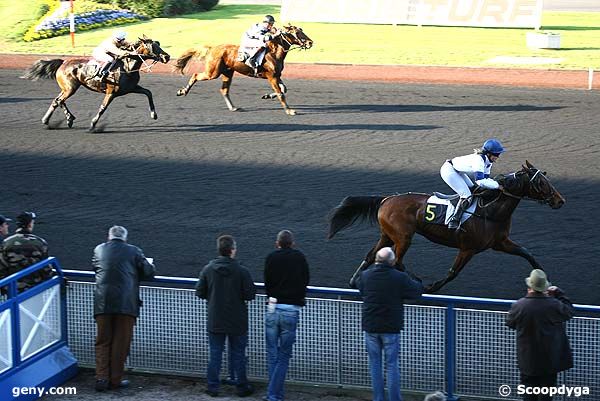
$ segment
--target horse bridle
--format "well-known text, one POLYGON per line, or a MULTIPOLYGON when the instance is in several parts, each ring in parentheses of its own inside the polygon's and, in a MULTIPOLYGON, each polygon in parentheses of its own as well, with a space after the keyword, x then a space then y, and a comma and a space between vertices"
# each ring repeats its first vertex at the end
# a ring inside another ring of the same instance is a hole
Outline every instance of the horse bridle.
MULTIPOLYGON (((526 195, 518 196, 506 191, 502 188, 501 193, 507 196, 517 199, 533 200, 541 204, 549 204, 551 199, 554 197, 555 193, 554 189, 551 189, 550 194, 546 197, 542 199, 537 199, 526 195)), ((530 178, 528 183, 531 188, 538 193, 540 193, 539 182, 540 178, 536 179, 539 175, 543 177, 545 175, 538 169, 534 169, 537 171, 530 178)), ((516 172, 511 174, 516 178, 517 174, 516 172)), ((528 174, 524 170, 523 173, 528 174)))
POLYGON ((151 72, 153 67, 159 60, 159 55, 154 54, 152 49, 152 45, 154 42, 149 43, 141 42, 143 47, 151 53, 149 54, 143 54, 137 53, 137 49, 134 49, 135 53, 131 56, 139 57, 143 65, 143 66, 136 70, 132 70, 128 73, 139 72, 151 72), (154 61, 150 64, 148 64, 143 56, 147 56, 147 57, 152 59, 154 61))
POLYGON ((306 50, 307 49, 305 40, 301 40, 295 33, 291 33, 286 31, 280 31, 279 37, 280 36, 289 46, 288 50, 284 49, 284 52, 288 52, 295 48, 292 46, 296 45, 286 38, 286 35, 290 35, 294 37, 294 38, 302 44, 298 45, 295 46, 300 49, 306 50))

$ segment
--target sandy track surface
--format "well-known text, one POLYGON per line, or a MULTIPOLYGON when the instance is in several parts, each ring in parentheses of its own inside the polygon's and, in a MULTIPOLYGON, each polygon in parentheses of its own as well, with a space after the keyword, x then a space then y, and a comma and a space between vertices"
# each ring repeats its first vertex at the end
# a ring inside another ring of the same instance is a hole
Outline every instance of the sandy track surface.
MULTIPOLYGON (((547 270, 552 282, 565 288, 577 303, 600 304, 600 297, 590 284, 600 281, 593 206, 600 191, 598 134, 600 94, 594 91, 504 88, 479 86, 446 86, 288 79, 289 101, 301 114, 292 118, 284 114, 277 102, 258 99, 268 89, 265 81, 235 77, 232 100, 246 111, 228 113, 218 92, 219 82, 199 83, 186 98, 175 98, 176 89, 185 83, 185 78, 157 75, 144 76, 142 84, 153 91, 160 120, 150 121, 144 96, 130 95, 116 100, 101 121, 102 131, 93 135, 85 131, 102 98, 83 89, 68 103, 77 117, 74 129, 67 129, 59 110, 52 119, 53 130, 44 129, 39 120, 58 91, 53 81, 30 82, 18 79, 19 71, 0 70, 2 140, 0 144, 0 168, 3 172, 2 213, 14 216, 21 210, 33 209, 41 215, 37 231, 49 240, 52 252, 70 269, 89 269, 92 248, 104 240, 109 225, 122 224, 130 229, 130 240, 155 258, 160 274, 193 277, 214 254, 215 236, 226 232, 238 237, 241 260, 250 267, 255 281, 262 281, 262 259, 272 249, 275 233, 284 227, 294 231, 312 266, 312 285, 345 287, 348 277, 377 239, 377 228, 362 224, 340 233, 331 241, 326 241, 327 213, 347 195, 379 195, 410 191, 447 190, 437 171, 447 157, 469 153, 488 136, 498 136, 508 149, 494 173, 517 171, 526 159, 546 170, 568 203, 558 211, 532 202, 523 202, 515 214, 512 239, 529 248, 547 270)), ((514 299, 522 295, 529 267, 524 259, 489 251, 475 257, 456 281, 447 286, 444 293, 514 299)), ((456 251, 416 238, 404 261, 428 282, 446 274, 456 251)))

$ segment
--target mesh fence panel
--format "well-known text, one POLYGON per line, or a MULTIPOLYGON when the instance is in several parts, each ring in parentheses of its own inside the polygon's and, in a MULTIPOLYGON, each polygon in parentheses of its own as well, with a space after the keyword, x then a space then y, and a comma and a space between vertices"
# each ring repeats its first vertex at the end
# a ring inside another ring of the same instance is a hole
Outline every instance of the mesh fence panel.
POLYGON ((24 360, 61 339, 60 287, 58 284, 43 291, 24 301, 19 304, 20 337, 21 339, 21 358, 24 360))
MULTIPOLYGON (((206 329, 206 303, 196 298, 193 290, 161 287, 141 287, 141 294, 144 304, 136 326, 130 355, 127 366, 139 370, 195 376, 205 376, 209 353, 206 329)), ((297 338, 287 378, 291 381, 319 384, 335 384, 367 387, 371 385, 363 334, 360 328, 361 302, 343 300, 310 298, 301 312, 297 338)), ((514 332, 504 326, 505 312, 468 309, 456 309, 456 393, 468 396, 497 398, 499 385, 508 384, 515 390, 519 376, 516 364, 514 332)), ((401 334, 400 365, 402 388, 421 391, 445 388, 445 307, 406 305, 405 310, 405 327, 401 334)), ((590 386, 592 394, 600 394, 599 362, 600 350, 600 319, 576 318, 569 323, 568 328, 575 356, 576 367, 564 377, 569 386, 590 386)), ((93 283, 71 282, 68 291, 69 339, 71 349, 83 366, 93 366, 95 327, 93 316, 93 283)), ((266 356, 264 334, 265 295, 257 295, 257 299, 249 304, 248 377, 267 380, 266 356)), ((227 373, 227 356, 223 357, 222 376, 227 373)), ((517 399, 514 394, 508 400, 517 399)))
POLYGON ((10 308, 0 312, 0 373, 12 367, 12 351, 11 320, 11 312, 10 308))

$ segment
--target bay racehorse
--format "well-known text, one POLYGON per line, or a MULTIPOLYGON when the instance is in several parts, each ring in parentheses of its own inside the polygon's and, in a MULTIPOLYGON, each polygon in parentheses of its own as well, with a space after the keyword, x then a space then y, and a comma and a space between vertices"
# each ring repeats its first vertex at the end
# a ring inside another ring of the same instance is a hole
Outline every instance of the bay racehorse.
POLYGON ((512 214, 522 199, 531 199, 547 205, 556 210, 564 205, 565 199, 554 187, 544 173, 532 165, 527 161, 520 171, 510 174, 496 177, 501 186, 501 190, 485 190, 474 196, 478 204, 471 217, 462 224, 462 231, 449 230, 447 226, 426 223, 428 194, 409 193, 385 197, 378 196, 347 197, 332 212, 329 218, 329 240, 339 231, 350 226, 359 219, 367 219, 380 224, 380 239, 367 255, 354 274, 352 280, 363 270, 374 262, 376 252, 381 248, 390 246, 394 248, 396 255, 396 267, 404 269, 402 260, 410 245, 415 232, 433 242, 454 248, 459 248, 459 252, 445 278, 441 279, 426 287, 427 292, 434 292, 455 278, 474 255, 490 248, 494 250, 523 257, 531 264, 532 268, 542 268, 528 250, 512 241, 509 237, 512 214))
POLYGON ((159 42, 144 36, 132 44, 131 54, 123 57, 118 61, 104 83, 99 77, 95 77, 98 66, 89 64, 90 58, 78 58, 66 60, 58 59, 36 61, 26 72, 22 78, 34 80, 41 78, 55 79, 62 91, 52 102, 48 110, 42 119, 42 123, 48 125, 51 116, 57 107, 63 107, 69 129, 72 127, 75 117, 66 105, 66 100, 74 94, 81 85, 90 90, 106 94, 97 114, 92 120, 90 129, 94 128, 100 118, 114 98, 131 93, 139 93, 147 96, 149 104, 151 118, 157 119, 152 93, 138 84, 140 79, 140 71, 145 70, 149 71, 152 66, 145 61, 154 60, 153 64, 159 61, 167 63, 171 57, 160 46, 159 42))
MULTIPOLYGON (((235 72, 248 76, 254 76, 253 68, 238 60, 239 45, 225 44, 217 46, 186 50, 177 61, 174 70, 182 74, 190 61, 194 58, 205 59, 204 72, 193 73, 186 86, 178 90, 177 95, 182 96, 187 95, 194 84, 198 81, 212 80, 222 76, 222 82, 221 93, 230 111, 237 111, 230 98, 229 94, 232 78, 235 72)), ((287 104, 285 94, 287 90, 281 79, 281 75, 284 68, 284 61, 288 52, 296 46, 301 49, 310 49, 314 43, 299 27, 288 25, 279 30, 272 40, 265 44, 267 53, 256 77, 267 79, 275 92, 271 94, 265 94, 262 99, 273 98, 278 98, 288 116, 296 114, 287 104)))

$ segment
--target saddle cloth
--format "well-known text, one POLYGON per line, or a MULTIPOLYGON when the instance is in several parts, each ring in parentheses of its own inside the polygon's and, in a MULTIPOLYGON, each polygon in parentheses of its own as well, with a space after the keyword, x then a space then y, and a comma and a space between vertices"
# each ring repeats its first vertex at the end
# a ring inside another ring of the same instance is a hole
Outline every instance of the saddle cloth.
MULTIPOLYGON (((442 199, 434 195, 428 198, 424 219, 425 223, 447 225, 454 212, 457 203, 458 203, 459 198, 451 199, 442 199)), ((472 202, 471 204, 463 214, 461 218, 461 224, 470 218, 477 206, 477 202, 472 202)))

